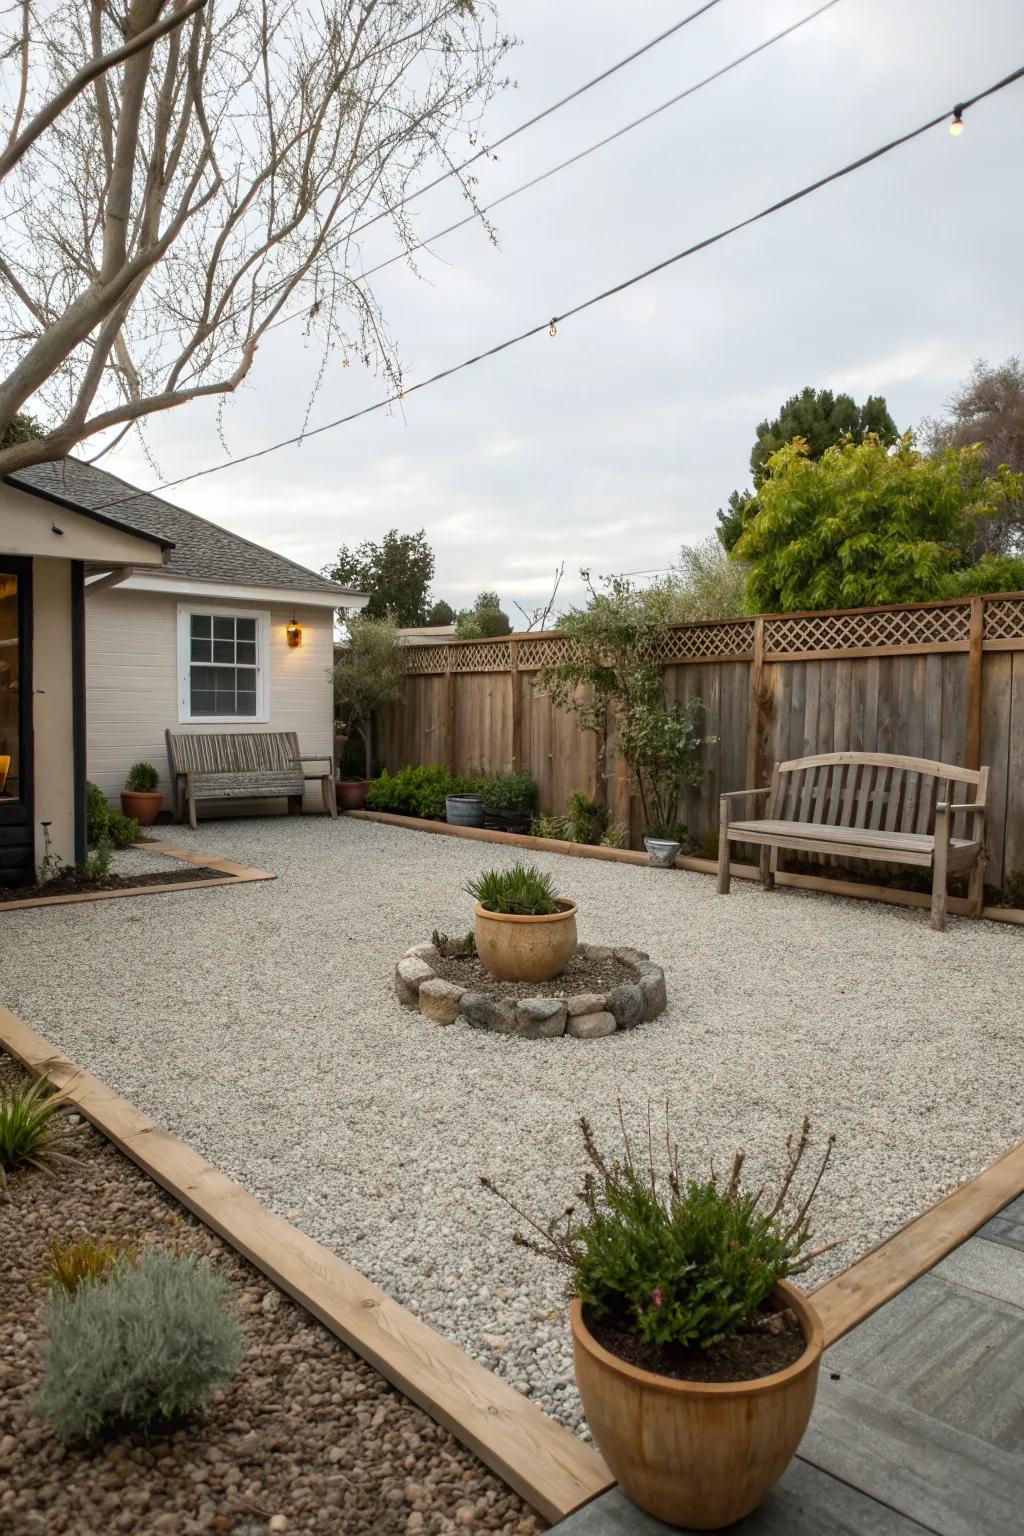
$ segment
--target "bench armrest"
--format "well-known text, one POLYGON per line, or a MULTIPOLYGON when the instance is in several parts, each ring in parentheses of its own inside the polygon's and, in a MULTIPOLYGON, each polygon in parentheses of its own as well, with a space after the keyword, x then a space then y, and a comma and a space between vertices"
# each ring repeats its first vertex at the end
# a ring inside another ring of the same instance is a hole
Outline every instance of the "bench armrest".
POLYGON ((984 816, 986 806, 973 803, 952 803, 939 801, 936 805, 936 813, 974 813, 984 816))
POLYGON ((332 762, 332 754, 327 752, 319 754, 308 754, 292 757, 288 760, 294 763, 313 762, 311 761, 332 762))
POLYGON ((749 789, 724 793, 719 796, 720 801, 731 800, 747 797, 758 797, 770 794, 770 786, 766 786, 761 788, 749 789))

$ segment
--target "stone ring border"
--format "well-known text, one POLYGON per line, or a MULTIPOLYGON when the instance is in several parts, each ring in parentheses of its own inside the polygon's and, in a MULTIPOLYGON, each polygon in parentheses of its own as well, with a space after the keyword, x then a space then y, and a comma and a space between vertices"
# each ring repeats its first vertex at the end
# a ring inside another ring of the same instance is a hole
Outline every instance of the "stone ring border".
POLYGON ((601 1038, 654 1019, 667 1008, 665 973, 646 953, 632 948, 579 944, 576 954, 595 961, 614 959, 634 970, 635 978, 618 983, 606 993, 580 993, 563 996, 538 995, 524 998, 504 998, 461 986, 436 974, 433 964, 441 958, 432 942, 411 946, 396 966, 394 986, 398 1002, 441 1026, 456 1023, 529 1039, 551 1038, 566 1035, 581 1039, 601 1038))

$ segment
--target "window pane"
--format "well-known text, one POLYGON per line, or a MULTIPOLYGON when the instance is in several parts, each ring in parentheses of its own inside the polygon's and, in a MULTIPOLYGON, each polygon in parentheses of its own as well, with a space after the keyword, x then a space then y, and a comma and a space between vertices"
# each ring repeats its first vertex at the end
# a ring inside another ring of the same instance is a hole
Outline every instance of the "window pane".
POLYGON ((256 696, 255 692, 239 691, 237 695, 237 715, 254 717, 256 713, 256 696))
POLYGON ((256 637, 256 620, 253 618, 240 618, 236 621, 238 638, 254 642, 256 637))
POLYGON ((192 614, 191 619, 191 632, 192 636, 197 637, 209 638, 211 633, 211 617, 207 615, 192 614))
POLYGON ((239 640, 237 647, 237 660, 239 664, 249 664, 254 665, 256 661, 256 647, 254 641, 239 640))
POLYGON ((218 666, 213 668, 214 686, 218 691, 235 691, 235 667, 218 666))
POLYGON ((218 712, 215 708, 215 695, 209 691, 200 691, 193 688, 191 696, 191 716, 213 715, 218 712))
POLYGON ((232 664, 235 659, 235 649, 234 642, 230 640, 215 639, 213 643, 213 658, 215 662, 232 664))
POLYGON ((217 691, 215 695, 216 705, 216 711, 217 715, 232 716, 237 713, 236 702, 236 695, 233 689, 229 691, 217 691))
POLYGON ((211 641, 207 639, 193 638, 191 644, 191 658, 193 662, 210 662, 211 658, 211 641))
POLYGON ((213 635, 215 639, 234 639, 235 629, 235 620, 230 617, 213 616, 213 635))
POLYGON ((214 669, 210 667, 196 666, 191 669, 191 678, 192 690, 209 691, 214 688, 214 669))
POLYGON ((249 691, 255 691, 256 687, 256 669, 253 667, 240 667, 236 669, 237 681, 237 688, 249 691))

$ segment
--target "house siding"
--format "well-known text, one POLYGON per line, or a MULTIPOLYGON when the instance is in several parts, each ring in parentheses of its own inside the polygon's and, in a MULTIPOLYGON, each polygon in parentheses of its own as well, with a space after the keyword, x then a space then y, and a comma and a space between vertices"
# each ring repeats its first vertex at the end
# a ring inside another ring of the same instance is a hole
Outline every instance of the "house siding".
MULTIPOLYGON (((271 612, 269 720, 257 723, 178 724, 177 614, 180 600, 196 606, 199 600, 168 594, 127 591, 112 587, 86 596, 87 758, 89 777, 116 806, 130 765, 140 759, 152 762, 160 773, 166 808, 171 804, 164 732, 167 728, 221 733, 233 730, 294 730, 302 753, 330 752, 333 740, 333 613, 332 609, 214 600, 202 604, 212 612, 238 610, 271 612), (288 648, 284 629, 294 615, 304 630, 301 647, 288 648)), ((307 785, 306 809, 322 808, 318 784, 307 785)), ((225 814, 246 814, 264 803, 248 802, 225 808, 225 814)), ((268 810, 281 810, 283 801, 266 802, 268 810)), ((219 814, 215 803, 199 813, 219 814)))

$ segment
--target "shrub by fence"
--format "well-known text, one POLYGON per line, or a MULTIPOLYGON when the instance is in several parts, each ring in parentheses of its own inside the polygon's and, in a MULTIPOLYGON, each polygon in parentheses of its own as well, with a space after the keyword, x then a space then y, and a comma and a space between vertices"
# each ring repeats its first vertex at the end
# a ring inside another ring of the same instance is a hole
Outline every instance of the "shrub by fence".
MULTIPOLYGON (((1024 866, 1024 593, 847 611, 776 615, 666 628, 657 647, 669 698, 684 701, 698 694, 706 706, 705 730, 718 740, 704 749, 707 776, 703 787, 687 796, 684 815, 697 842, 716 830, 718 793, 766 783, 772 762, 814 753, 848 750, 892 752, 991 768, 987 881, 996 887, 1024 866)), ((537 671, 567 656, 569 639, 554 632, 408 648, 405 702, 384 712, 380 732, 381 757, 391 770, 408 763, 441 762, 457 773, 487 774, 526 768, 537 780, 540 811, 561 810, 575 789, 608 803, 613 819, 629 823, 635 836, 641 831, 626 766, 616 751, 614 720, 610 720, 605 751, 598 735, 580 731, 576 719, 533 690, 537 671)))

